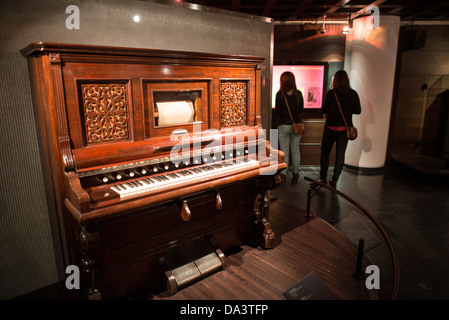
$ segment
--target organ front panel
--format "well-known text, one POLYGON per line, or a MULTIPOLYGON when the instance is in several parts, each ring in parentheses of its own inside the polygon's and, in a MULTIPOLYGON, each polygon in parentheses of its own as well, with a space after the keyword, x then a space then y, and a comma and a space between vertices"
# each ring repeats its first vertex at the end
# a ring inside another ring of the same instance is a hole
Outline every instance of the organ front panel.
POLYGON ((83 271, 83 296, 92 299, 114 299, 146 287, 165 288, 172 293, 194 281, 226 266, 225 251, 246 243, 271 248, 275 234, 268 225, 269 191, 277 185, 279 171, 286 167, 282 152, 271 147, 260 124, 260 66, 263 61, 260 57, 52 43, 39 42, 31 44, 20 51, 27 59, 43 168, 46 181, 49 210, 59 228, 66 265, 78 265, 83 271))

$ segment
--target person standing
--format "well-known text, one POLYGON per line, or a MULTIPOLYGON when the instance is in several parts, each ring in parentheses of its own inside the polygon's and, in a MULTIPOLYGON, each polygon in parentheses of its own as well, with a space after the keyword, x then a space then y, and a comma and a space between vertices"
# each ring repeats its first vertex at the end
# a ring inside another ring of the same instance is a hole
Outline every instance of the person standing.
POLYGON ((278 119, 278 129, 279 147, 284 153, 284 160, 288 167, 281 172, 281 183, 285 183, 286 179, 287 170, 289 166, 289 154, 291 153, 293 172, 292 183, 297 184, 299 177, 300 155, 299 146, 301 135, 295 134, 292 124, 292 118, 295 123, 302 122, 301 116, 304 106, 303 96, 301 91, 297 89, 295 76, 292 72, 286 71, 280 75, 280 90, 276 93, 275 106, 275 114, 278 119), (291 117, 288 109, 290 109, 291 117))
MULTIPOLYGON (((348 126, 353 126, 352 118, 353 114, 357 115, 361 113, 361 106, 359 97, 357 92, 350 87, 350 80, 345 70, 340 70, 335 73, 332 82, 332 89, 327 92, 323 101, 321 110, 325 115, 326 119, 322 136, 320 160, 320 177, 318 181, 327 183, 327 179, 330 160, 329 159, 334 143, 336 144, 336 156, 334 169, 332 177, 328 184, 336 189, 337 182, 343 169, 346 149, 349 141, 346 134, 346 127, 342 115, 339 110, 336 96, 337 96, 348 126)), ((312 183, 312 188, 317 186, 312 183)))

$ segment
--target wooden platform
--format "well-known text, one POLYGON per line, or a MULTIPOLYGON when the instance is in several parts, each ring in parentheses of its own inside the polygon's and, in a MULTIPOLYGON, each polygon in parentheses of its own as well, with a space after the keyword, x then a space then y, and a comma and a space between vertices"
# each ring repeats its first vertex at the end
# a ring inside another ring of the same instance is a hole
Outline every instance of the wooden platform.
MULTIPOLYGON (((366 289, 364 280, 357 280, 352 277, 356 267, 356 248, 332 226, 323 220, 313 216, 308 219, 304 216, 305 211, 279 200, 271 203, 269 219, 273 230, 276 234, 276 244, 273 249, 265 250, 258 247, 243 246, 234 252, 226 252, 228 267, 182 289, 174 294, 170 294, 166 291, 158 292, 145 292, 130 298, 139 299, 164 300, 287 300, 283 294, 313 270, 334 294, 342 299, 349 300, 359 300, 378 299, 378 292, 366 289)), ((370 261, 364 261, 363 271, 370 261)))

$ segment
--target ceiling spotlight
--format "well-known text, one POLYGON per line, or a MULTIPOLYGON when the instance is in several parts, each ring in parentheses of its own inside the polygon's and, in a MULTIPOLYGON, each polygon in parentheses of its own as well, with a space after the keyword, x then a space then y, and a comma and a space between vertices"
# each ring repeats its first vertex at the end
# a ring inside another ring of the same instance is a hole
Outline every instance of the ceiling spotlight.
POLYGON ((325 34, 326 32, 325 26, 326 14, 324 14, 323 19, 323 25, 321 30, 320 31, 321 34, 325 34))
POLYGON ((133 18, 134 22, 138 23, 139 21, 140 23, 140 16, 136 14, 136 16, 135 14, 133 18))

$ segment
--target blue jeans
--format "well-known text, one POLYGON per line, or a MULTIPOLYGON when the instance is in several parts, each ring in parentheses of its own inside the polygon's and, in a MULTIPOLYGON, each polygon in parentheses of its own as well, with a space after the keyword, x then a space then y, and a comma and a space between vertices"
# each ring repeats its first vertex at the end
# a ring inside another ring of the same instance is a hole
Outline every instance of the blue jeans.
POLYGON ((291 151, 292 166, 293 168, 293 173, 299 173, 300 159, 300 155, 299 146, 301 135, 296 135, 293 130, 292 125, 279 125, 278 130, 279 146, 280 150, 284 152, 284 160, 288 167, 282 171, 281 174, 286 174, 289 166, 289 155, 291 151))

